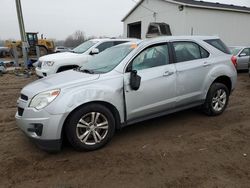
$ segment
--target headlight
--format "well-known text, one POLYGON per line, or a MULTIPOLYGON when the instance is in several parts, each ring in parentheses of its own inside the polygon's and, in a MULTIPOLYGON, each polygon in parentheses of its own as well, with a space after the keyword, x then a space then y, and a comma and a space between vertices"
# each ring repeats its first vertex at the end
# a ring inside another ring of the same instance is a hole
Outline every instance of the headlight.
POLYGON ((60 89, 56 89, 54 90, 48 91, 40 93, 35 96, 34 96, 29 105, 29 107, 35 108, 35 109, 39 110, 49 105, 52 101, 56 99, 57 95, 58 97, 60 93, 60 89))
POLYGON ((52 61, 44 61, 43 64, 43 66, 53 66, 54 64, 54 62, 52 61))

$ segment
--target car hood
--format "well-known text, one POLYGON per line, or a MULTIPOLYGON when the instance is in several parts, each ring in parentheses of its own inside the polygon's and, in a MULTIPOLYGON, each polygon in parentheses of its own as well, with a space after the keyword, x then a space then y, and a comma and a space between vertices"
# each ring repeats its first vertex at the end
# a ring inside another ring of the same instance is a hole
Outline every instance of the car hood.
POLYGON ((83 84, 97 79, 101 76, 98 74, 89 74, 76 71, 72 70, 68 70, 70 71, 67 71, 52 75, 42 79, 36 81, 29 84, 22 89, 21 93, 26 95, 30 98, 41 92, 48 91, 54 89, 61 89, 67 87, 74 86, 72 85, 83 84))
POLYGON ((80 54, 69 52, 63 52, 61 53, 57 53, 44 56, 40 57, 39 60, 40 61, 58 61, 68 59, 77 59, 82 58, 90 56, 85 54, 80 54))

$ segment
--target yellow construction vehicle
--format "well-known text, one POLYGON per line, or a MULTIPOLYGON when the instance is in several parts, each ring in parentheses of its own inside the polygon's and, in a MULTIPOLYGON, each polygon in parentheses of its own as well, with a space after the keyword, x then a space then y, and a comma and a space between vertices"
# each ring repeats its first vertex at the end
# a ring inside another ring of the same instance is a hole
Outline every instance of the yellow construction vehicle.
MULTIPOLYGON (((36 32, 28 32, 30 33, 26 33, 27 39, 29 46, 29 55, 35 55, 36 53, 36 46, 39 46, 40 54, 40 56, 46 55, 50 53, 53 53, 55 48, 54 42, 52 40, 44 39, 43 40, 43 35, 41 35, 41 39, 38 39, 38 33, 36 32)), ((13 48, 16 47, 18 57, 22 57, 22 41, 9 41, 7 40, 4 45, 10 49, 10 51, 13 51, 13 48)))

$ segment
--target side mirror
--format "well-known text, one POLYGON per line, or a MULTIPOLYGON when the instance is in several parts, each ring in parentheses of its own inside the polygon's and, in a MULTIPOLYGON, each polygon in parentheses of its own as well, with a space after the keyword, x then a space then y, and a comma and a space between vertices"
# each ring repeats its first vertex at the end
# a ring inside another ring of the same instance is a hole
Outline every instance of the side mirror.
POLYGON ((131 72, 130 79, 130 85, 131 89, 136 90, 138 90, 140 87, 141 81, 141 77, 139 76, 138 75, 136 70, 132 70, 131 72))
POLYGON ((90 55, 94 55, 99 54, 99 49, 95 48, 93 48, 90 53, 90 55))
POLYGON ((244 57, 248 55, 246 53, 242 53, 238 56, 240 57, 244 57))

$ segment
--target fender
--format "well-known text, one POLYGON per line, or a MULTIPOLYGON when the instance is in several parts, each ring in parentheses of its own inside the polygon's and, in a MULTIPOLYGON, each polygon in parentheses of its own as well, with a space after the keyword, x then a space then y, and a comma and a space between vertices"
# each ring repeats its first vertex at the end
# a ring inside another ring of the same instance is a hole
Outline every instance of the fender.
POLYGON ((115 107, 118 112, 119 112, 121 123, 125 122, 124 121, 124 113, 123 82, 123 76, 116 76, 116 78, 107 79, 103 80, 97 80, 99 81, 94 84, 93 83, 82 86, 72 87, 74 88, 69 88, 65 90, 60 94, 59 98, 55 100, 56 104, 53 105, 54 108, 48 108, 46 109, 49 113, 54 114, 68 114, 77 108, 83 105, 91 102, 92 103, 96 101, 97 102, 104 102, 110 104, 115 107), (110 84, 110 80, 112 80, 112 85, 110 84), (116 88, 118 89, 113 89, 116 88))

